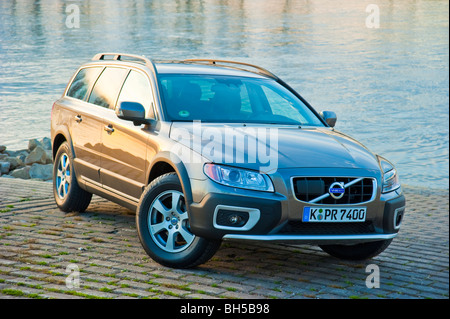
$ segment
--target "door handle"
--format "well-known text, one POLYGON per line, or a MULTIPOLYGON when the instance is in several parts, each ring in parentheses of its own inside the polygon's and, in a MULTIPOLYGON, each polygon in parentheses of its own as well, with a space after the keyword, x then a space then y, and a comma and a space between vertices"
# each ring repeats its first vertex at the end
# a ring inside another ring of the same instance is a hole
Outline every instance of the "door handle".
POLYGON ((114 129, 112 125, 110 124, 105 126, 104 125, 104 130, 109 134, 110 134, 114 132, 114 129))
POLYGON ((82 118, 81 115, 77 115, 75 116, 75 120, 77 123, 81 123, 82 122, 82 118))

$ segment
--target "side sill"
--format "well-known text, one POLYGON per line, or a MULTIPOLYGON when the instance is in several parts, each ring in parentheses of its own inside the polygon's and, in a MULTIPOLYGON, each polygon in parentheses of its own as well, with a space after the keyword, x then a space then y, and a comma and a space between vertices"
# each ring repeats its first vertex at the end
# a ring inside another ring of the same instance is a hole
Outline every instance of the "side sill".
POLYGON ((101 185, 94 182, 90 182, 86 179, 84 179, 84 186, 85 190, 93 194, 97 195, 113 202, 119 205, 127 208, 131 210, 136 211, 138 204, 139 203, 113 192, 102 187, 101 185))

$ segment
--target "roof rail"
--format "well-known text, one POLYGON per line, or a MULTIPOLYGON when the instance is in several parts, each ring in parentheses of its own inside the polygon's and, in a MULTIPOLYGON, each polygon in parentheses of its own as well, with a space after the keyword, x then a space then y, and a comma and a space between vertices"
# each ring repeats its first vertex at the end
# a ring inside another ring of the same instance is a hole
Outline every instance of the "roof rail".
POLYGON ((134 62, 149 65, 153 65, 152 61, 146 57, 132 54, 116 53, 97 53, 92 59, 93 61, 100 60, 114 60, 126 62, 134 62), (107 58, 110 57, 112 58, 107 58))
POLYGON ((116 53, 97 53, 92 59, 92 61, 105 60, 113 60, 127 62, 131 62, 143 64, 150 68, 156 76, 157 71, 155 65, 152 60, 144 56, 136 55, 132 54, 116 53), (107 58, 110 57, 112 58, 107 58))
MULTIPOLYGON (((265 69, 255 65, 242 62, 230 61, 226 60, 206 59, 185 59, 187 60, 183 60, 183 62, 192 63, 197 63, 215 65, 226 66, 225 64, 237 65, 250 67, 257 70, 259 74, 260 73, 278 80, 277 76, 271 72, 265 69)), ((239 68, 239 69, 252 72, 252 71, 243 68, 239 68)))

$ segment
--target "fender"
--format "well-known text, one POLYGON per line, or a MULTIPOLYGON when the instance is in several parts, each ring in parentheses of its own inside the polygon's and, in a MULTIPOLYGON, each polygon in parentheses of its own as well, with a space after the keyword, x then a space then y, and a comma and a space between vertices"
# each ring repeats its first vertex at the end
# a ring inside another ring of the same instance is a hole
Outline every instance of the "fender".
POLYGON ((178 176, 182 185, 183 192, 185 197, 188 208, 193 201, 192 190, 189 175, 185 166, 179 158, 174 153, 167 151, 162 151, 155 156, 152 160, 149 166, 148 170, 146 174, 148 180, 150 180, 150 175, 152 171, 156 164, 163 162, 171 166, 174 170, 178 176))
POLYGON ((52 143, 52 149, 53 161, 54 159, 57 151, 60 144, 59 139, 55 138, 59 135, 62 135, 64 138, 68 143, 74 158, 76 157, 75 150, 74 152, 73 144, 69 130, 67 126, 63 125, 60 125, 53 130, 52 131, 51 137, 52 143), (55 147, 55 143, 56 145, 58 142, 58 147, 55 147))
MULTIPOLYGON (((53 164, 55 161, 55 157, 59 147, 59 145, 63 143, 62 139, 56 137, 61 136, 68 144, 74 159, 76 158, 75 150, 74 149, 72 139, 67 126, 63 125, 58 125, 53 131, 53 128, 51 133, 52 147, 52 152, 53 164)), ((81 179, 77 173, 77 165, 75 161, 73 163, 73 169, 79 185, 85 190, 85 182, 81 179)))

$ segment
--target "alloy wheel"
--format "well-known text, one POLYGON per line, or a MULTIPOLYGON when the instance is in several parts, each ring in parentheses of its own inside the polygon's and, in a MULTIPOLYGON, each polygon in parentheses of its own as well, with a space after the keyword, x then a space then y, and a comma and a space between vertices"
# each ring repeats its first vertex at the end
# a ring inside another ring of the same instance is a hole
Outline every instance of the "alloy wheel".
POLYGON ((62 153, 60 157, 57 165, 56 188, 57 193, 59 198, 62 199, 66 198, 70 186, 71 180, 70 162, 69 157, 66 153, 62 153))
POLYGON ((195 239, 195 235, 190 232, 189 225, 188 216, 183 193, 175 190, 169 190, 158 195, 152 203, 149 209, 148 219, 149 231, 155 243, 166 252, 173 253, 181 252, 189 247, 195 239))

